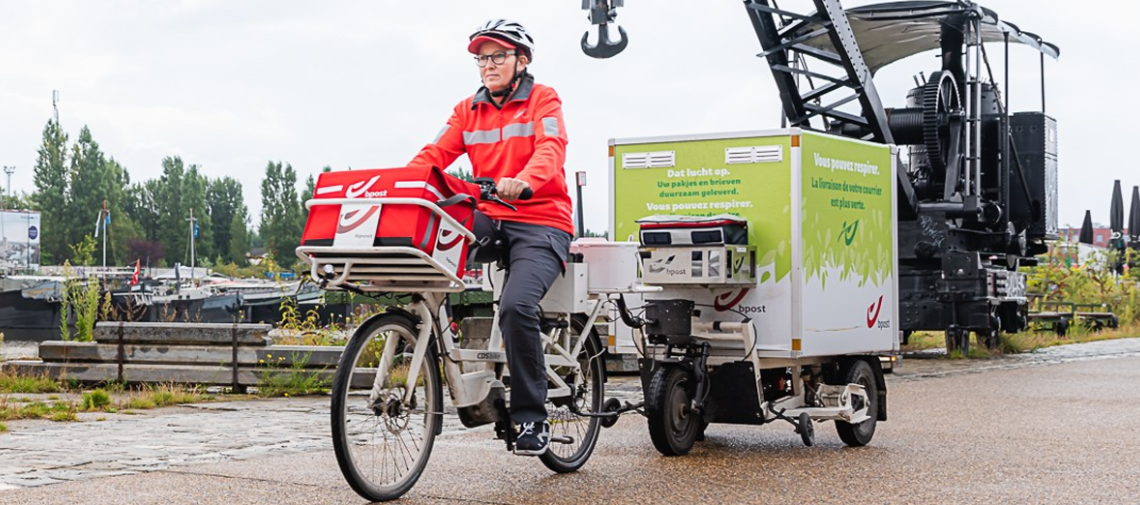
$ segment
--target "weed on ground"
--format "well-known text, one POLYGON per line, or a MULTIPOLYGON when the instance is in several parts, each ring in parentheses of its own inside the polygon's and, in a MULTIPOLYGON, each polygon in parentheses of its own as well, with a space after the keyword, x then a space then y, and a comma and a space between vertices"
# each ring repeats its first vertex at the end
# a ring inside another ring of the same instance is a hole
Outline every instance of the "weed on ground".
MULTIPOLYGON (((12 399, 8 396, 0 395, 0 421, 35 419, 45 419, 58 422, 79 422, 78 413, 99 412, 110 414, 124 413, 190 403, 198 403, 216 400, 215 396, 202 394, 198 388, 186 388, 173 385, 146 385, 133 390, 122 391, 113 393, 101 388, 83 392, 81 398, 75 401, 62 401, 58 395, 48 396, 50 402, 34 401, 28 397, 19 397, 12 399)), ((123 390, 122 385, 111 388, 123 390)))
MULTIPOLYGON (((1001 354, 1015 354, 1035 351, 1044 348, 1063 345, 1129 338, 1137 338, 1140 334, 1140 321, 1124 327, 1112 329, 1095 330, 1081 326, 1073 326, 1065 336, 1060 336, 1051 331, 1029 331, 1012 334, 1001 334, 998 348, 993 350, 985 349, 975 340, 971 340, 969 358, 985 358, 1001 354)), ((900 347, 903 352, 913 352, 945 347, 945 337, 943 332, 915 332, 909 336, 907 345, 900 347)), ((957 359, 964 358, 960 352, 952 352, 947 357, 957 359)))
POLYGON ((59 392, 63 389, 58 381, 45 376, 22 376, 18 375, 13 371, 0 372, 0 394, 38 394, 59 392))
POLYGON ((329 391, 329 381, 324 377, 323 370, 315 370, 305 369, 311 354, 298 354, 294 353, 291 357, 289 366, 283 368, 279 364, 286 359, 279 355, 276 359, 271 355, 267 355, 268 362, 262 361, 258 367, 259 384, 257 388, 258 395, 264 397, 282 397, 324 394, 329 391))

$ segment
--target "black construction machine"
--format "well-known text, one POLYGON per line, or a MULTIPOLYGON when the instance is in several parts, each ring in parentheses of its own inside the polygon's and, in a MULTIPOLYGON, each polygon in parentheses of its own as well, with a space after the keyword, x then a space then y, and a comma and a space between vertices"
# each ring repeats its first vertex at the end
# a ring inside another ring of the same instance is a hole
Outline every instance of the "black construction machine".
MULTIPOLYGON (((968 351, 971 331, 987 348, 999 345, 999 332, 1017 332, 1027 327, 1026 275, 1018 269, 1037 264, 1034 256, 1047 252, 1046 240, 1057 239, 1057 134, 1055 121, 1045 114, 1045 57, 1058 58, 1059 48, 999 17, 995 12, 968 1, 904 1, 843 9, 839 0, 798 1, 815 12, 792 11, 773 0, 744 0, 745 7, 781 95, 785 125, 904 147, 898 175, 899 305, 904 341, 915 330, 945 330, 948 350, 968 351), (904 58, 934 49, 941 54, 941 65, 909 90, 904 107, 885 108, 872 78, 879 69, 904 58), (1012 113, 1009 109, 1009 47, 1016 42, 1039 51, 1042 111, 1012 113), (1004 49, 1004 72, 999 81, 991 66, 986 44, 1004 49)), ((585 54, 600 58, 613 57, 629 43, 624 29, 617 41, 609 40, 608 28, 623 0, 583 0, 583 5, 601 33, 596 46, 581 40, 585 54)))

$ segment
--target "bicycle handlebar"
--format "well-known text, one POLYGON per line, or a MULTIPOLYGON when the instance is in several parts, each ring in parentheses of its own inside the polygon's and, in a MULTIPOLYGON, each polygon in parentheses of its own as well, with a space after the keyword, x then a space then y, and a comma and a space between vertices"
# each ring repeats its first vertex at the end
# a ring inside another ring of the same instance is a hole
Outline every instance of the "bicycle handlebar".
MULTIPOLYGON (((476 178, 474 182, 480 186, 481 192, 479 199, 485 201, 493 202, 515 211, 518 209, 515 206, 499 198, 497 194, 497 183, 491 178, 485 176, 480 178, 476 178)), ((521 192, 518 199, 521 200, 529 200, 533 195, 533 190, 528 187, 521 192)))

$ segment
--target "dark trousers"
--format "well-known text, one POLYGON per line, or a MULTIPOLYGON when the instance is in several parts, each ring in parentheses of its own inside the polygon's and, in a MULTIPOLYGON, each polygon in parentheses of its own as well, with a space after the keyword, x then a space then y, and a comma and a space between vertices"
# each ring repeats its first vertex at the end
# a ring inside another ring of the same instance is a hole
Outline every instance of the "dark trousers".
POLYGON ((541 421, 548 417, 545 405, 548 387, 541 334, 539 302, 559 275, 563 273, 571 238, 570 234, 552 227, 509 221, 494 222, 480 213, 476 216, 474 233, 481 242, 487 242, 475 253, 474 260, 480 262, 492 262, 501 259, 507 270, 498 309, 499 327, 504 339, 510 375, 510 411, 512 420, 517 424, 541 421))

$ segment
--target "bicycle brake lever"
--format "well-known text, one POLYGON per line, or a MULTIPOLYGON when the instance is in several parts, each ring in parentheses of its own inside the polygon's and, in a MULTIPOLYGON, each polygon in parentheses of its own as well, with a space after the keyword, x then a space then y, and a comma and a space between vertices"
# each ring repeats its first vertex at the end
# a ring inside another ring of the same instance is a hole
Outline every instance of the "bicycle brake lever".
POLYGON ((489 200, 503 206, 513 211, 517 211, 517 208, 513 205, 496 197, 489 200))

